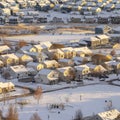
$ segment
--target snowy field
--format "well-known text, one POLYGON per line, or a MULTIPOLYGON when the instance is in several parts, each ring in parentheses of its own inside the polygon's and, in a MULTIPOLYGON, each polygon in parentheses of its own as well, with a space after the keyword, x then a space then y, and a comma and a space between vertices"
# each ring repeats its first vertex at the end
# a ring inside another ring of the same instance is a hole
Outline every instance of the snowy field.
POLYGON ((46 34, 44 35, 29 35, 21 36, 7 37, 5 38, 8 40, 14 41, 25 40, 28 42, 34 41, 35 42, 42 42, 46 41, 55 42, 69 42, 71 40, 79 40, 86 37, 89 37, 91 35, 83 35, 85 34, 81 35, 76 35, 78 34, 74 35, 67 34, 65 35, 56 35, 46 34))
MULTIPOLYGON (((106 105, 105 100, 109 101, 110 100, 111 100, 113 104, 113 108, 120 110, 120 106, 119 102, 120 98, 120 88, 115 86, 107 85, 89 85, 91 86, 87 86, 71 89, 62 90, 54 92, 46 93, 44 93, 40 101, 40 102, 39 106, 36 101, 33 97, 33 96, 26 98, 30 100, 31 102, 31 104, 25 105, 21 110, 19 105, 17 105, 18 109, 19 115, 20 120, 29 120, 33 113, 37 112, 43 120, 48 120, 48 114, 49 116, 49 120, 56 120, 57 117, 57 120, 72 120, 72 117, 74 117, 75 113, 80 108, 84 116, 87 116, 99 113, 100 112, 102 112, 106 110, 106 105), (56 109, 48 110, 47 106, 50 104, 59 104, 64 102, 65 108, 64 110, 56 109), (60 112, 59 114, 57 113, 60 112)), ((0 104, 3 109, 3 111, 6 111, 7 107, 7 105, 3 107, 3 103, 0 103, 0 104)), ((11 101, 9 102, 13 102, 15 101, 11 101)))

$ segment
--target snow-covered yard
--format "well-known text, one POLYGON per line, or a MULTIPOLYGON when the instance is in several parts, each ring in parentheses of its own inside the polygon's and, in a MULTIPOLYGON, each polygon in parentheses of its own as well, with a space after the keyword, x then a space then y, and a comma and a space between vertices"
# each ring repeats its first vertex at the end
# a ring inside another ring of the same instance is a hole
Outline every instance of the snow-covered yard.
MULTIPOLYGON (((26 98, 30 100, 31 100, 31 104, 25 105, 23 109, 24 110, 21 110, 19 105, 17 105, 18 109, 19 115, 20 120, 29 120, 33 113, 37 112, 43 120, 48 120, 48 115, 50 116, 49 120, 56 120, 57 117, 57 120, 72 120, 72 118, 75 114, 75 112, 80 108, 84 116, 86 116, 96 114, 99 112, 101 112, 105 111, 106 105, 105 100, 110 101, 108 100, 112 100, 113 106, 115 108, 119 110, 120 110, 120 106, 119 102, 120 96, 120 88, 115 86, 107 85, 89 85, 91 86, 86 86, 77 88, 73 88, 57 91, 48 93, 44 93, 41 100, 39 106, 34 99, 33 96, 29 97, 26 98), (47 108, 48 104, 61 104, 59 103, 63 103, 65 104, 65 108, 64 110, 56 109, 48 110, 47 108), (58 111, 60 112, 58 115, 58 111), (68 100, 68 102, 65 101, 68 100)), ((8 105, 4 106, 4 111, 6 111, 7 106, 8 105)), ((0 104, 2 106, 3 103, 0 104)), ((13 102, 15 101, 10 101, 13 102)))

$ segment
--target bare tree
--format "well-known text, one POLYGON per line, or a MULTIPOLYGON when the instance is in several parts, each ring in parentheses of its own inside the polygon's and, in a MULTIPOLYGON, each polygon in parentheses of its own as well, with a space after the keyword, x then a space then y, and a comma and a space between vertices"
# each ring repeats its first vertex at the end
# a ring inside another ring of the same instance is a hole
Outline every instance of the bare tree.
POLYGON ((77 110, 75 114, 74 120, 83 120, 83 115, 81 111, 82 110, 77 110))
POLYGON ((114 56, 116 53, 115 49, 114 51, 113 49, 110 53, 111 56, 114 56))
POLYGON ((41 120, 40 115, 39 117, 38 113, 34 113, 31 117, 30 120, 41 120))
POLYGON ((10 104, 8 110, 6 117, 6 120, 18 120, 18 115, 17 108, 12 104, 10 104))
POLYGON ((120 114, 114 119, 116 120, 120 120, 120 114))
POLYGON ((37 101, 38 105, 39 103, 39 101, 42 95, 43 91, 41 87, 37 87, 37 88, 34 93, 34 97, 37 101))

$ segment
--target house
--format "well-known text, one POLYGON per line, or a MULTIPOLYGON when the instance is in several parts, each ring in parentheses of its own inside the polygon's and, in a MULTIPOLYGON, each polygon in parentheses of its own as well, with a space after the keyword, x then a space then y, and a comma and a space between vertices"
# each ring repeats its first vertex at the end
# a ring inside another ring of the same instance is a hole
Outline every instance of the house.
POLYGON ((34 21, 34 17, 32 16, 26 16, 28 15, 24 16, 23 16, 22 20, 23 18, 23 23, 33 23, 34 21))
POLYGON ((55 23, 64 23, 63 17, 62 19, 60 16, 56 16, 55 18, 54 16, 50 22, 55 23))
POLYGON ((110 37, 106 35, 102 34, 104 35, 97 35, 96 38, 100 39, 100 44, 103 45, 107 45, 109 42, 110 37))
POLYGON ((11 82, 4 82, 6 83, 0 82, 0 93, 9 92, 15 90, 15 85, 11 82))
POLYGON ((27 62, 27 67, 31 67, 35 69, 37 71, 38 71, 44 68, 44 64, 43 63, 33 62, 29 62, 28 64, 27 62))
POLYGON ((81 81, 80 80, 81 78, 82 80, 82 78, 90 73, 90 70, 88 66, 86 65, 78 65, 80 66, 76 66, 74 67, 75 71, 75 80, 81 81))
POLYGON ((91 74, 94 75, 101 75, 105 73, 106 72, 108 71, 101 65, 87 64, 86 64, 89 68, 91 74))
POLYGON ((60 67, 73 66, 74 66, 74 61, 71 59, 59 59, 58 62, 60 65, 60 67))
POLYGON ((6 45, 2 45, 1 47, 0 45, 0 52, 1 56, 3 54, 9 53, 11 49, 11 48, 6 45))
POLYGON ((11 77, 14 78, 21 79, 30 77, 28 75, 28 71, 26 67, 23 65, 16 65, 14 66, 10 66, 9 68, 9 72, 11 77))
POLYGON ((51 45, 50 49, 56 49, 65 48, 65 45, 62 43, 52 43, 52 47, 51 45))
POLYGON ((77 56, 72 58, 74 65, 79 65, 84 64, 91 61, 90 59, 92 58, 88 57, 79 57, 77 56))
POLYGON ((35 48, 31 45, 27 45, 29 46, 22 46, 24 47, 20 48, 20 52, 25 53, 26 51, 29 52, 37 52, 35 48))
POLYGON ((71 47, 67 47, 65 48, 61 48, 61 49, 64 53, 64 58, 69 58, 67 59, 72 58, 76 56, 76 51, 71 47))
POLYGON ((57 70, 59 73, 59 77, 60 81, 71 82, 71 79, 72 81, 75 77, 75 72, 73 68, 71 67, 63 67, 61 68, 57 68, 57 70))
POLYGON ((52 44, 51 42, 47 41, 45 42, 40 42, 40 44, 42 47, 43 45, 45 50, 49 50, 51 48, 52 44))
POLYGON ((110 16, 105 14, 102 14, 98 15, 97 23, 98 22, 100 24, 108 24, 110 21, 110 16))
POLYGON ((47 23, 47 17, 45 16, 41 17, 43 16, 39 16, 38 18, 37 16, 37 23, 47 23))
POLYGON ((2 10, 2 14, 6 16, 10 16, 11 14, 11 12, 10 8, 3 8, 2 10))
POLYGON ((9 24, 19 24, 20 22, 20 21, 19 17, 15 16, 10 16, 9 18, 9 22, 8 20, 9 24))
POLYGON ((113 47, 113 49, 116 49, 114 50, 119 49, 120 49, 120 43, 116 43, 113 47))
POLYGON ((19 59, 13 52, 12 54, 8 54, 2 55, 0 56, 0 60, 3 61, 6 66, 11 65, 15 65, 19 64, 19 59))
POLYGON ((110 38, 110 40, 109 40, 111 44, 120 43, 120 39, 118 38, 120 38, 120 34, 109 34, 110 38))
POLYGON ((55 60, 45 60, 44 62, 43 60, 44 67, 47 68, 58 68, 59 66, 58 62, 55 60))
POLYGON ((36 44, 38 45, 33 45, 33 47, 37 50, 35 51, 39 53, 45 51, 46 50, 46 46, 44 45, 36 44))
POLYGON ((54 84, 58 82, 59 76, 58 72, 54 70, 48 69, 44 69, 40 70, 36 76, 34 78, 36 82, 46 84, 54 84))
POLYGON ((85 22, 88 23, 96 23, 96 19, 95 16, 91 16, 93 15, 89 16, 85 16, 85 22))
POLYGON ((86 38, 84 38, 84 40, 87 44, 88 47, 94 48, 98 46, 100 46, 100 40, 97 38, 93 36, 92 37, 86 38))
POLYGON ((47 55, 48 55, 50 59, 56 59, 54 60, 64 59, 64 52, 62 50, 58 49, 51 49, 53 50, 48 50, 47 55))
POLYGON ((49 57, 43 52, 39 53, 36 57, 36 60, 39 62, 44 62, 42 61, 48 60, 49 57))
POLYGON ((120 24, 120 15, 118 14, 113 14, 111 17, 111 23, 114 24, 120 24))
POLYGON ((120 114, 120 112, 116 109, 111 109, 113 110, 109 110, 104 112, 99 113, 92 118, 92 120, 119 120, 117 118, 120 114))
POLYGON ((95 34, 105 34, 111 31, 112 29, 112 28, 106 25, 98 25, 100 26, 96 26, 95 29, 95 34))
POLYGON ((81 47, 77 48, 74 48, 74 49, 76 52, 76 56, 77 56, 80 57, 78 56, 83 57, 88 56, 92 56, 93 53, 92 52, 88 47, 81 47))
POLYGON ((37 72, 34 68, 30 67, 26 67, 28 71, 28 76, 32 77, 36 75, 37 73, 37 72))
POLYGON ((33 58, 30 56, 26 54, 24 54, 16 53, 16 55, 19 59, 19 63, 24 64, 28 63, 29 62, 33 62, 33 58))
POLYGON ((70 20, 71 23, 81 23, 82 21, 82 19, 80 15, 74 15, 76 16, 71 15, 70 20))
POLYGON ((104 63, 104 67, 110 72, 115 72, 116 73, 120 71, 120 62, 114 61, 109 61, 104 63))
POLYGON ((97 7, 91 7, 90 10, 92 13, 92 15, 95 15, 101 12, 102 11, 101 8, 97 7))
POLYGON ((0 25, 4 25, 6 20, 5 16, 0 16, 0 25))

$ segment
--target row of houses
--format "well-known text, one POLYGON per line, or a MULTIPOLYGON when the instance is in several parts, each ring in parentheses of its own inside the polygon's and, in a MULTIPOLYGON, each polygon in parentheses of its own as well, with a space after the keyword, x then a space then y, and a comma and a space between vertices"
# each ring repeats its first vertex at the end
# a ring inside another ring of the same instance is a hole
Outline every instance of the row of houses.
MULTIPOLYGON (((39 63, 34 64, 32 63, 28 63, 27 67, 23 66, 25 65, 20 65, 10 66, 8 69, 9 73, 12 78, 16 78, 20 80, 27 78, 31 78, 32 75, 33 77, 33 79, 37 82, 45 84, 49 84, 58 83, 60 81, 68 82, 75 81, 80 81, 85 77, 89 75, 95 76, 98 77, 102 75, 107 75, 109 73, 117 73, 117 75, 120 71, 120 62, 114 61, 110 60, 112 61, 105 62, 101 65, 96 65, 91 63, 83 64, 75 66, 71 66, 70 63, 68 66, 64 67, 60 67, 56 66, 56 68, 52 69, 48 67, 49 68, 45 67, 41 68, 41 64, 39 63), (39 68, 40 65, 40 70, 39 68)), ((32 80, 30 79, 26 80, 23 81, 25 82, 32 82, 32 80)))
POLYGON ((111 13, 115 15, 112 15, 106 16, 107 13, 99 15, 96 16, 92 15, 68 15, 64 17, 61 17, 61 15, 57 16, 57 15, 52 16, 48 14, 49 15, 45 15, 41 16, 39 13, 37 16, 31 15, 26 15, 20 16, 22 15, 6 16, 0 16, 0 24, 7 24, 5 23, 12 24, 28 23, 72 23, 70 22, 75 23, 91 23, 106 24, 110 23, 115 24, 119 24, 120 22, 120 18, 119 14, 117 14, 111 13))
POLYGON ((52 43, 48 42, 43 42, 39 43, 41 44, 24 46, 21 48, 15 53, 9 53, 11 49, 8 47, 1 46, 0 65, 2 74, 3 74, 7 71, 9 77, 14 78, 16 78, 20 80, 27 79, 23 81, 31 81, 31 79, 26 78, 30 78, 35 79, 36 82, 39 82, 47 84, 51 84, 51 82, 65 81, 78 80, 82 79, 83 77, 84 76, 92 74, 97 75, 95 74, 101 73, 105 74, 113 72, 115 73, 119 73, 120 67, 120 63, 119 59, 120 55, 120 51, 119 44, 117 44, 113 46, 113 50, 105 50, 97 51, 91 50, 87 47, 77 47, 79 48, 65 47, 61 45, 59 46, 61 47, 54 48, 52 43), (118 50, 118 55, 117 53, 118 50), (4 67, 6 66, 7 68, 4 67))

